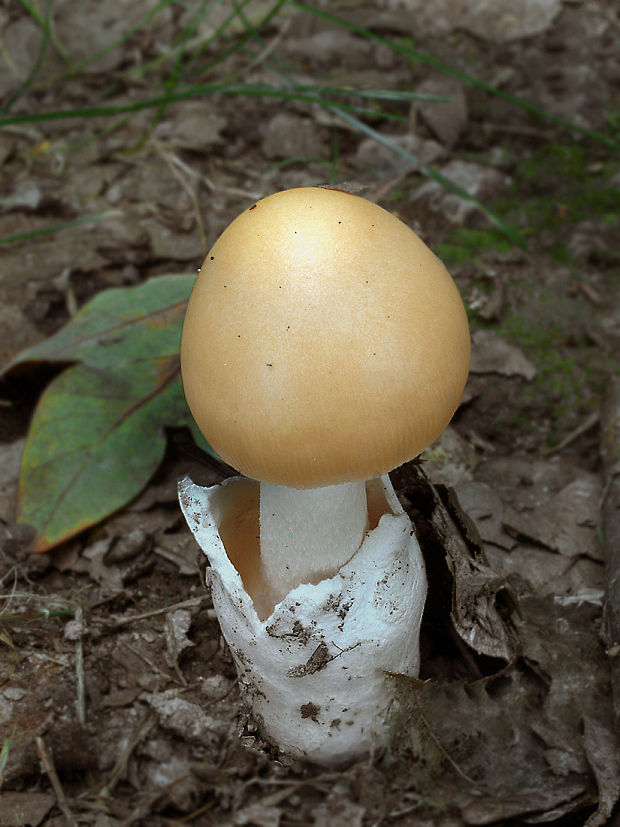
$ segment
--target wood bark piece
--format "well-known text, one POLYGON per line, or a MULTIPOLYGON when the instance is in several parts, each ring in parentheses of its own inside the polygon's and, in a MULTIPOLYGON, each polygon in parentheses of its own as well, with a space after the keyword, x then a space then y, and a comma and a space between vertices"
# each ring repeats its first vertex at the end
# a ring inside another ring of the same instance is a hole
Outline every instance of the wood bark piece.
POLYGON ((415 460, 390 473, 397 492, 411 504, 410 514, 424 552, 429 580, 429 598, 427 602, 425 622, 433 627, 432 635, 436 637, 438 624, 446 614, 445 600, 451 600, 450 621, 453 630, 461 641, 477 654, 513 662, 517 654, 518 644, 510 616, 515 606, 513 594, 505 579, 491 570, 484 554, 482 542, 476 526, 460 505, 455 491, 447 486, 430 482, 419 463, 415 460))
POLYGON ((603 634, 610 662, 615 719, 620 728, 620 377, 613 377, 601 410, 600 452, 603 466, 604 486, 601 520, 606 571, 606 590, 603 614, 603 634))

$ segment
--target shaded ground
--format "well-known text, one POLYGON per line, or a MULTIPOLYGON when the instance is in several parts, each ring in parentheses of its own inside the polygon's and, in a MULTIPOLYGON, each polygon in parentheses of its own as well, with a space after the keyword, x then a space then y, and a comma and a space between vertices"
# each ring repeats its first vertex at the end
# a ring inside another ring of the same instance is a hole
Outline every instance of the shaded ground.
MULTIPOLYGON (((355 186, 414 227, 450 267, 468 307, 474 344, 471 380, 451 429, 425 453, 424 470, 434 483, 452 486, 474 529, 441 487, 436 495, 411 464, 395 475, 397 489, 426 542, 432 593, 424 630, 422 684, 393 681, 402 710, 395 715, 393 748, 349 769, 330 773, 274 760, 240 711, 234 669, 197 571, 196 548, 176 506, 175 481, 186 474, 207 485, 229 472, 195 453, 187 433, 174 430, 162 469, 137 501, 102 525, 47 555, 28 556, 26 531, 12 524, 25 426, 43 385, 40 373, 2 387, 0 437, 1 624, 0 737, 3 741, 0 825, 61 824, 63 817, 87 824, 195 824, 318 825, 546 823, 605 823, 620 792, 607 660, 600 634, 605 581, 600 516, 603 483, 599 447, 599 410, 620 345, 620 161, 609 146, 521 110, 510 102, 335 24, 286 5, 242 52, 208 68, 244 30, 238 18, 201 53, 191 68, 199 79, 273 82, 283 75, 332 86, 434 92, 451 97, 451 104, 386 104, 398 122, 367 113, 361 121, 477 196, 527 239, 526 250, 505 237, 479 210, 420 174, 416 165, 316 103, 221 94, 169 105, 159 113, 13 124, 0 129, 0 237, 13 236, 89 215, 96 220, 1 246, 0 311, 2 361, 56 330, 88 299, 106 287, 134 285, 155 274, 195 271, 212 241, 250 201, 281 188, 320 183, 355 186), (468 628, 487 629, 472 647, 464 644, 468 628), (441 549, 450 540, 451 576, 441 549), (453 602, 466 589, 471 601, 453 602)), ((346 6, 341 16, 397 43, 406 43, 577 125, 620 141, 618 14, 612 3, 524 3, 519 14, 463 11, 438 1, 434 14, 387 2, 346 6)), ((187 10, 170 4, 131 37, 74 76, 52 82, 66 70, 63 55, 75 62, 113 42, 155 7, 145 0, 129 5, 56 2, 54 34, 36 80, 11 110, 18 114, 134 101, 157 93, 172 64, 158 59, 190 21, 187 10)), ((5 60, 0 86, 6 100, 16 93, 37 59, 42 30, 16 3, 0 11, 5 60)), ((196 53, 231 10, 223 3, 201 21, 188 54, 196 53)), ((269 9, 257 3, 245 11, 254 23, 269 9)))

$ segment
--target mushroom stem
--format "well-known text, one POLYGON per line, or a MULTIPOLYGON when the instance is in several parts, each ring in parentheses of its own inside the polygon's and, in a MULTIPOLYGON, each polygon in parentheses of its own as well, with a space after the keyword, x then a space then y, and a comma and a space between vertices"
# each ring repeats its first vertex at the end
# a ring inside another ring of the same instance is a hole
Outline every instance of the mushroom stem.
POLYGON ((237 668, 242 696, 252 711, 261 736, 288 756, 330 766, 357 758, 384 744, 390 735, 384 720, 393 703, 392 690, 384 678, 387 672, 416 678, 419 668, 419 634, 426 592, 426 578, 422 554, 410 521, 386 475, 367 484, 371 525, 354 557, 333 576, 315 584, 301 584, 262 618, 257 614, 255 594, 249 591, 235 561, 239 562, 239 547, 248 543, 248 522, 242 517, 249 502, 255 516, 256 490, 254 483, 239 477, 228 478, 223 484, 204 489, 185 478, 179 485, 181 507, 194 535, 210 561, 207 578, 224 638, 229 646, 237 668))
POLYGON ((298 489, 260 482, 260 542, 261 564, 264 579, 268 585, 274 606, 281 601, 291 590, 302 583, 316 583, 333 575, 351 559, 362 543, 368 524, 368 512, 365 482, 346 483, 310 489, 298 489))

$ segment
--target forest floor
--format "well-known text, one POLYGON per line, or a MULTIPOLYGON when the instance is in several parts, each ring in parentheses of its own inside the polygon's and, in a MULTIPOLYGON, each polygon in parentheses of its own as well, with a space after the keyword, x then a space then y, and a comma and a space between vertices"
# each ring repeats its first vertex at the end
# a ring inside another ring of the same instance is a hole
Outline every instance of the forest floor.
POLYGON ((28 552, 33 530, 15 522, 22 451, 38 397, 60 367, 50 364, 7 373, 0 389, 0 825, 257 825, 261 827, 558 823, 598 825, 619 817, 620 765, 609 667, 619 648, 601 634, 606 581, 601 503, 617 483, 600 448, 620 347, 620 14, 613 0, 516 0, 475 4, 382 0, 312 6, 339 16, 348 26, 294 3, 202 4, 199 18, 183 3, 56 0, 44 10, 22 2, 0 8, 0 98, 11 105, 0 118, 0 355, 3 366, 60 330, 85 303, 108 288, 132 288, 153 276, 196 272, 211 244, 234 217, 262 196, 290 187, 324 184, 355 190, 403 219, 442 258, 460 288, 472 329, 472 370, 463 401, 444 437, 393 477, 396 489, 424 538, 431 589, 423 631, 421 682, 392 679, 398 702, 390 747, 352 766, 327 771, 279 756, 265 746, 241 707, 234 668, 197 567, 198 550, 177 508, 176 482, 186 474, 204 485, 218 482, 233 471, 195 448, 181 422, 170 422, 164 459, 142 493, 113 515, 39 555, 28 552), (470 555, 483 573, 470 607, 460 602, 458 565, 449 574, 434 518, 438 511, 450 517, 459 561, 470 555), (442 103, 376 95, 341 109, 352 89, 444 95, 442 103), (141 107, 140 101, 180 91, 183 84, 221 84, 198 96, 141 107), (465 629, 487 622, 488 641, 471 647, 465 629), (479 201, 466 200, 440 185, 438 172, 479 201), (44 112, 64 112, 64 117, 36 120, 44 112))

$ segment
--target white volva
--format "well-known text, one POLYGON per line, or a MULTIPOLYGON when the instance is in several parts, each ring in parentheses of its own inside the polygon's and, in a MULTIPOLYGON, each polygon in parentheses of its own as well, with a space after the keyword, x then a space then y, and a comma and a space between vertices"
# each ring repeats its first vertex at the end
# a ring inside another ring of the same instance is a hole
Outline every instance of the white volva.
MULTIPOLYGON (((231 515, 259 484, 237 476, 211 488, 203 488, 186 479, 180 483, 179 496, 185 518, 212 567, 208 570, 214 606, 237 667, 242 693, 264 738, 287 754, 329 766, 354 758, 386 742, 385 716, 392 700, 385 678, 385 671, 417 676, 419 668, 419 633, 426 592, 426 579, 422 555, 410 521, 401 507, 387 476, 365 483, 369 496, 383 498, 383 513, 376 526, 367 531, 356 554, 334 575, 314 584, 302 584, 292 589, 262 621, 240 575, 228 555, 219 529, 228 520, 225 536, 230 539, 231 515)), ((231 521, 243 530, 244 520, 242 513, 231 521)))

